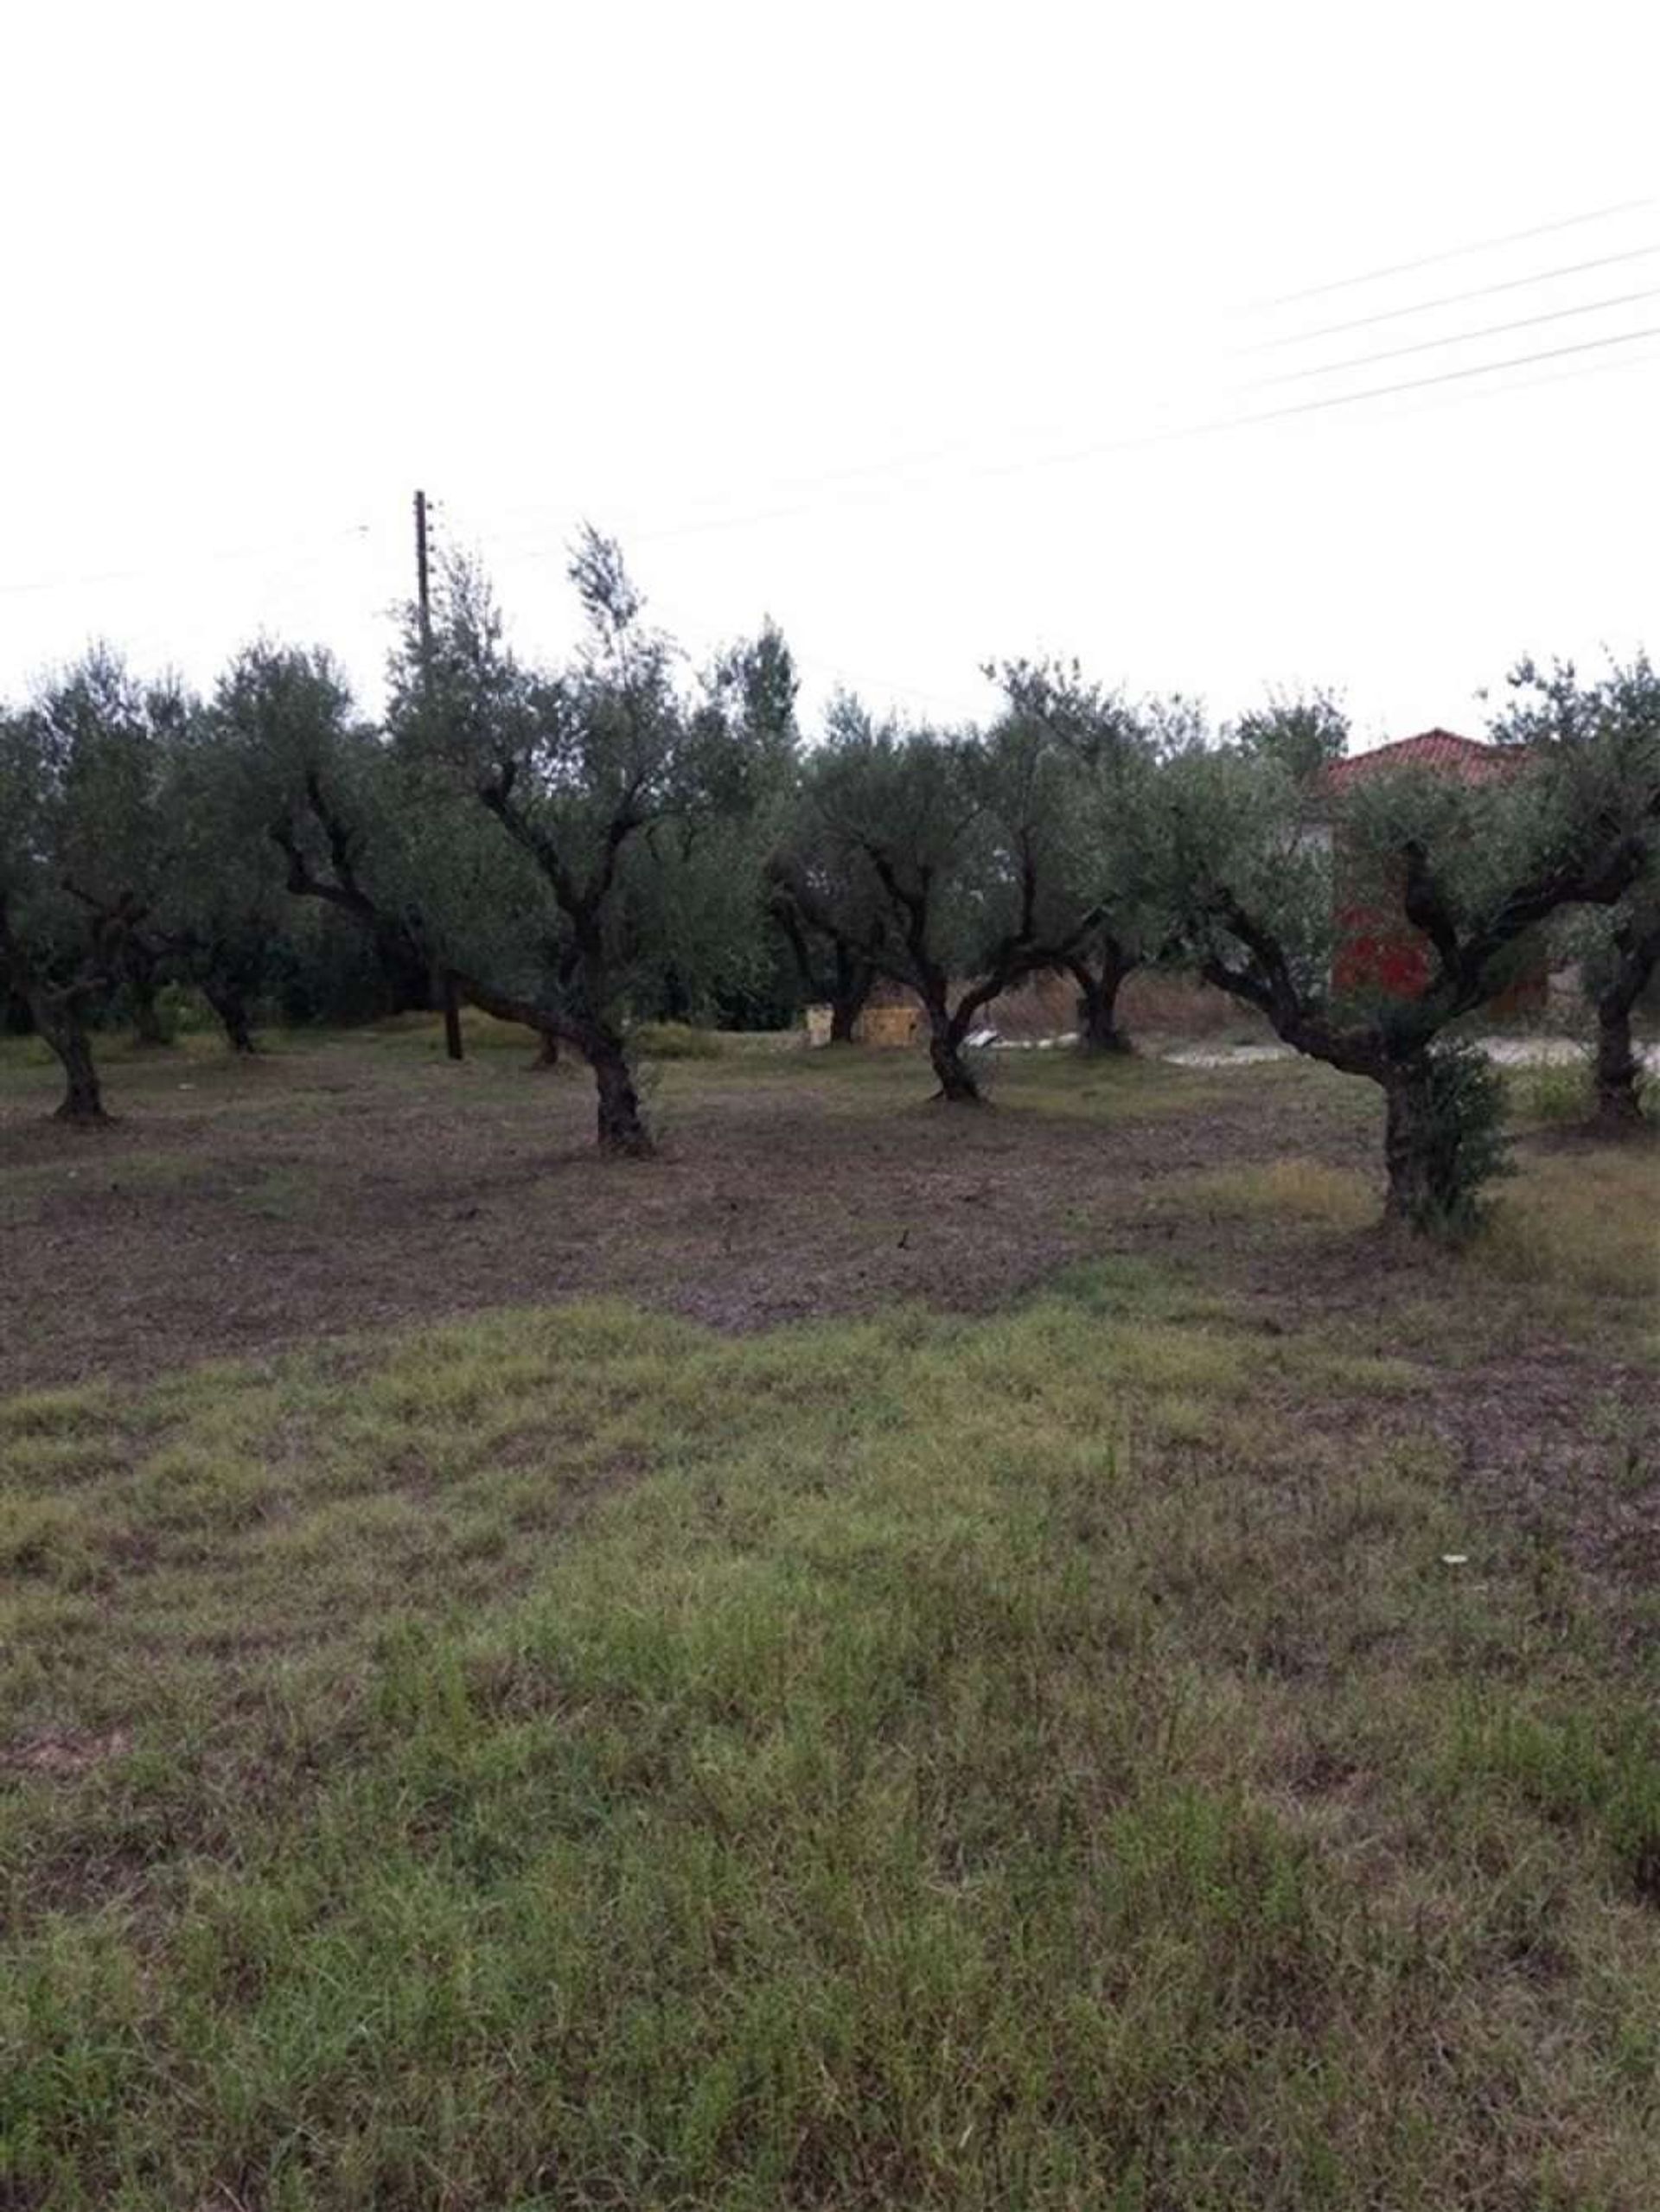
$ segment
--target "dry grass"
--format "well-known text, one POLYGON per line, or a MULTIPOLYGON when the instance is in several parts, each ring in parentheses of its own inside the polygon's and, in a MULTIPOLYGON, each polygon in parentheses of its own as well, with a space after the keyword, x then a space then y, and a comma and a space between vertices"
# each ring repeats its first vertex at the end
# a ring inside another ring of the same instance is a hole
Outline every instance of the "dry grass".
POLYGON ((1178 1191, 1182 1202, 1210 1208, 1219 1215, 1295 1221, 1339 1232, 1357 1232, 1376 1221, 1379 1208, 1375 1180, 1356 1170, 1338 1168, 1317 1160, 1293 1158, 1204 1172, 1183 1179, 1178 1191))
POLYGON ((1486 1264, 1515 1280, 1660 1304, 1660 1145, 1640 1137, 1620 1143, 1580 1146, 1534 1158, 1520 1191, 1508 1191, 1497 1201, 1478 1249, 1486 1264))

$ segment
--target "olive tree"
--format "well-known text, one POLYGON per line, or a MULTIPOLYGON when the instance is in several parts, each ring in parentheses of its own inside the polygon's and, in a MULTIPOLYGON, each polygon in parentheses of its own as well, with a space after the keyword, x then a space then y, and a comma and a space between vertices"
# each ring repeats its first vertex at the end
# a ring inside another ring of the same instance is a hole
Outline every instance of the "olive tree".
POLYGON ((192 701, 175 678, 142 684, 112 648, 97 644, 38 692, 26 717, 48 764, 54 795, 60 886, 85 908, 111 961, 140 1043, 155 1046, 167 1042, 156 1004, 167 957, 151 924, 175 865, 172 831, 162 793, 168 755, 194 710, 192 701))
POLYGON ((765 902, 768 914, 787 947, 804 1003, 830 1007, 829 1042, 839 1047, 854 1043, 858 1023, 879 979, 876 953, 887 931, 887 897, 874 873, 859 865, 833 819, 813 801, 818 772, 809 760, 776 813, 765 872, 765 902))
POLYGON ((743 1008, 776 1008, 790 993, 780 977, 779 948, 761 886, 761 865, 777 812, 793 786, 800 735, 795 713, 798 684, 792 656, 779 630, 769 621, 756 635, 722 652, 701 675, 702 709, 719 742, 706 750, 706 780, 694 800, 644 832, 648 865, 629 870, 623 887, 636 963, 629 994, 639 1010, 665 1018, 700 1023, 743 1008))
POLYGON ((259 731, 250 744, 229 705, 235 699, 246 708, 254 668, 246 654, 233 666, 211 704, 182 717, 168 747, 159 781, 158 805, 166 826, 166 865, 154 903, 136 929, 151 955, 198 990, 215 1016, 233 1055, 254 1053, 254 1005, 273 975, 272 958, 284 929, 284 876, 271 837, 270 762, 259 753, 259 731))
POLYGON ((104 1119, 99 1087, 86 1034, 84 1010, 87 999, 107 990, 112 980, 104 962, 94 958, 80 915, 69 903, 54 877, 53 811, 45 762, 33 731, 21 714, 0 715, 0 979, 8 998, 22 1003, 30 1022, 57 1056, 66 1075, 66 1093, 57 1112, 65 1119, 87 1122, 104 1119))
POLYGON ((1653 857, 1639 880, 1615 907, 1596 919, 1580 943, 1581 972, 1597 1024, 1594 1069, 1597 1119, 1606 1132, 1615 1134, 1644 1128, 1642 1066, 1632 1038, 1632 1013, 1660 969, 1660 866, 1653 857))
POLYGON ((465 996, 484 1010, 529 1024, 581 1053, 594 1074, 601 1150, 637 1155, 651 1150, 627 1047, 630 999, 654 969, 661 976, 674 870, 689 866, 698 826, 731 820, 754 806, 778 743, 777 699, 794 680, 774 646, 764 647, 746 692, 742 666, 689 688, 672 641, 644 621, 643 603, 613 542, 590 529, 579 541, 569 569, 586 618, 584 641, 566 665, 550 673, 527 666, 509 649, 488 584, 471 563, 452 560, 443 576, 431 637, 411 615, 393 660, 390 728, 393 754, 407 781, 405 816, 427 832, 423 884, 433 882, 431 835, 454 836, 495 877, 520 886, 515 941, 481 947, 476 926, 452 894, 432 903, 444 918, 442 959, 465 996))
MULTIPOLYGON (((1632 1037, 1633 1011, 1660 967, 1660 837, 1651 840, 1646 863, 1615 904, 1580 909, 1570 916, 1563 941, 1578 962, 1585 995, 1595 1018, 1594 1077, 1597 1119, 1610 1135, 1642 1127, 1641 1066, 1632 1037)), ((1580 760, 1588 749, 1593 775, 1599 755, 1631 753, 1639 777, 1644 749, 1660 731, 1660 679, 1644 655, 1592 681, 1583 680, 1569 662, 1542 668, 1530 660, 1520 663, 1510 677, 1513 696, 1494 723, 1493 734, 1500 742, 1555 761, 1560 773, 1580 760)))
POLYGON ((6 718, 4 792, 0 796, 5 843, 3 947, 11 988, 28 1001, 35 1023, 65 1066, 67 1088, 61 1112, 68 1119, 92 1123, 105 1118, 89 1036, 89 1018, 123 994, 132 1009, 141 1042, 164 1042, 155 1002, 165 952, 153 926, 175 858, 161 794, 168 749, 192 709, 176 681, 142 685, 112 650, 96 645, 67 669, 43 683, 24 707, 6 718))
POLYGON ((1161 953, 1171 929, 1162 853, 1168 780, 1161 772, 1166 762, 1195 738, 1194 713, 1184 700, 1135 703, 1085 678, 1077 662, 1050 660, 990 665, 984 672, 1004 690, 1007 735, 1018 743, 1021 733, 1053 749, 1064 787, 1063 824, 1055 862, 1082 928, 1068 930, 1063 917, 1057 966, 1075 985, 1080 1049, 1086 1055, 1123 1053, 1133 1049, 1118 1017, 1119 994, 1127 978, 1161 953))
POLYGON ((1229 743, 1248 757, 1277 764, 1293 781, 1306 787, 1316 785, 1323 772, 1345 757, 1350 733, 1349 718, 1339 698, 1330 691, 1317 688, 1305 692, 1272 691, 1265 704, 1242 712, 1229 727, 1225 734, 1229 743))
POLYGON ((221 678, 212 702, 213 728, 223 754, 224 796, 249 859, 274 846, 289 893, 321 902, 363 933, 374 954, 391 1010, 425 1010, 434 1003, 434 959, 419 903, 400 785, 377 732, 357 718, 345 676, 328 651, 261 641, 239 653, 221 678))
POLYGON ((833 704, 825 740, 807 762, 795 807, 768 866, 775 904, 801 928, 916 994, 928 1019, 929 1056, 942 1101, 974 1105, 983 1096, 964 1048, 986 1006, 1027 976, 1060 961, 1085 940, 1093 916, 1080 902, 1064 865, 1069 762, 1046 730, 1032 718, 1011 718, 987 735, 878 724, 852 698, 833 704))
POLYGON ((1234 744, 1190 755, 1178 764, 1170 885, 1187 952, 1205 979, 1259 1010, 1295 1049, 1378 1084, 1385 1097, 1386 1218, 1416 1230, 1459 1231, 1474 1218, 1478 1186, 1497 1163, 1498 1084, 1484 1057, 1450 1042, 1444 1033, 1504 986, 1540 925, 1566 905, 1615 906, 1642 875, 1660 806, 1660 755, 1643 733, 1623 730, 1577 749, 1518 760, 1515 773, 1473 785, 1408 769, 1378 774, 1312 810, 1309 787, 1280 758, 1234 744), (1430 972, 1415 997, 1338 986, 1334 979, 1338 870, 1376 906, 1391 904, 1427 943, 1430 972))
POLYGON ((50 742, 50 724, 40 713, 26 711, 0 717, 0 970, 7 991, 23 1001, 35 1029, 55 1055, 64 1072, 65 1090, 57 1117, 80 1125, 98 1125, 106 1119, 89 1035, 88 1015, 116 988, 120 933, 70 892, 64 883, 69 826, 61 755, 50 742))

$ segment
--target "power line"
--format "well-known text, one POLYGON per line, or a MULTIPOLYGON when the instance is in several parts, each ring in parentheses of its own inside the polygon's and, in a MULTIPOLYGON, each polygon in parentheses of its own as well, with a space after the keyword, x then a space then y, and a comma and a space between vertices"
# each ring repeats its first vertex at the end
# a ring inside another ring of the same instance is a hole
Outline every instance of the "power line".
MULTIPOLYGON (((1660 252, 1659 242, 1358 318, 1233 349, 1235 356, 1288 346, 1462 302, 1660 252)), ((1657 203, 1650 195, 1540 226, 1497 239, 1452 248, 1421 259, 1287 295, 1263 305, 1282 304, 1484 250, 1595 221, 1657 203)), ((958 440, 943 446, 879 460, 855 463, 809 476, 802 488, 808 490, 865 477, 879 476, 947 459, 963 450, 968 441, 958 440)), ((810 504, 797 501, 737 517, 693 518, 634 534, 635 542, 648 542, 811 513, 810 504)), ((552 558, 564 551, 564 545, 518 547, 511 557, 530 561, 552 558)), ((504 511, 507 515, 534 516, 559 511, 552 502, 520 504, 504 511)), ((1299 371, 1280 377, 1255 379, 1238 388, 1247 392, 1318 371, 1299 371)), ((1471 336, 1495 335, 1550 317, 1524 318, 1471 336)), ((1394 353, 1382 353, 1340 366, 1361 366, 1367 360, 1395 358, 1394 353)), ((500 533, 486 533, 483 543, 504 544, 500 533)), ((1623 297, 1634 300, 1652 295, 1638 291, 1623 297)), ((1046 465, 1042 459, 1013 467, 1046 465)))
POLYGON ((1648 195, 1502 235, 1472 242, 1286 293, 1250 304, 1238 312, 1264 311, 1449 261, 1599 221, 1655 205, 1654 196, 1648 195))
MULTIPOLYGON (((806 489, 909 468, 948 458, 969 447, 973 441, 962 437, 938 446, 878 459, 853 462, 797 479, 785 477, 784 483, 796 482, 806 489)), ((534 518, 552 514, 573 514, 578 511, 561 501, 520 502, 495 511, 500 520, 508 520, 514 517, 534 518)), ((484 542, 505 543, 499 532, 486 536, 484 542)), ((712 504, 707 499, 698 503, 712 504)))
MULTIPOLYGON (((1421 378, 1244 415, 1228 416, 1003 463, 988 463, 956 480, 959 483, 1010 476, 1261 425, 1507 370, 1601 350, 1660 335, 1660 325, 1566 347, 1545 349, 1421 378)), ((635 534, 632 543, 645 543, 795 519, 816 512, 814 503, 801 501, 635 534)), ((527 560, 552 558, 565 548, 550 546, 528 550, 519 557, 527 560)), ((936 486, 901 488, 889 498, 932 491, 936 486)))
MULTIPOLYGON (((1143 449, 1365 403, 1547 361, 1574 358, 1660 335, 1660 324, 1564 347, 1542 349, 1418 378, 1244 415, 1228 416, 1002 463, 988 463, 969 472, 960 482, 992 479, 1096 459, 1117 452, 1143 449)), ((693 521, 633 533, 632 543, 649 543, 798 518, 818 511, 814 501, 797 501, 727 516, 693 521)), ((113 580, 99 577, 53 579, 0 586, 0 591, 30 591, 113 580)), ((569 549, 562 544, 520 549, 508 555, 509 561, 529 562, 562 556, 569 549)), ((278 549, 270 545, 172 565, 196 566, 215 559, 250 557, 278 549)), ((892 496, 902 497, 935 491, 936 486, 901 487, 892 496)), ((1504 389, 1526 389, 1534 385, 1571 380, 1571 377, 1530 379, 1528 384, 1504 389)), ((369 526, 357 525, 330 537, 358 536, 366 533, 369 526)), ((122 577, 156 573, 153 571, 119 571, 122 577)))
MULTIPOLYGON (((993 475, 1095 458, 1111 453, 1250 427, 1376 398, 1432 389, 1540 362, 1573 359, 1660 335, 1660 325, 1572 346, 1546 349, 1458 370, 1242 417, 1227 418, 1027 462, 992 467, 976 473, 993 475)), ((937 691, 851 669, 839 662, 797 653, 798 664, 875 692, 897 692, 958 713, 978 713, 967 701, 937 691)), ((1466 400, 1482 401, 1505 394, 1660 363, 1660 351, 1649 356, 1598 361, 1548 376, 1532 378, 1491 391, 1461 395, 1466 400)), ((813 511, 809 506, 799 506, 731 520, 731 526, 813 511)), ((703 627, 677 620, 675 610, 657 602, 661 610, 681 634, 702 630, 706 650, 713 635, 703 627)), ((521 559, 540 558, 565 548, 544 548, 518 556, 521 559)), ((361 534, 368 526, 355 526, 342 536, 361 534)))
POLYGON ((1628 355, 1612 360, 1604 360, 1547 374, 1521 379, 1490 392, 1478 391, 1444 394, 1420 407, 1408 407, 1391 416, 1390 419, 1409 419, 1415 415, 1443 405, 1475 403, 1594 376, 1621 373, 1660 365, 1660 349, 1645 355, 1628 355))
POLYGON ((1538 362, 1571 357, 1660 335, 1660 324, 1602 338, 1477 365, 1354 393, 1342 394, 1199 427, 1206 430, 1254 425, 1445 384, 1538 362))
POLYGON ((1653 243, 1617 253, 1553 268, 1338 322, 1258 341, 1232 350, 1234 358, 1286 347, 1495 295, 1568 276, 1618 265, 1660 252, 1660 243, 1653 243))
POLYGON ((73 589, 83 589, 107 583, 142 581, 169 573, 185 572, 239 560, 257 558, 369 534, 370 525, 356 524, 341 529, 309 532, 301 537, 183 556, 143 568, 131 568, 76 577, 55 577, 0 583, 0 595, 13 596, 73 589))
POLYGON ((1417 353, 1472 342, 1485 338, 1593 313, 1660 296, 1660 286, 1649 288, 1471 330, 1416 341, 1410 344, 1290 371, 1253 380, 1242 388, 1255 390, 1398 359, 1417 353))
MULTIPOLYGON (((1503 245, 1574 227, 1656 204, 1652 194, 1490 239, 1454 247, 1411 261, 1283 296, 1263 305, 1285 304, 1503 245)), ((1554 277, 1614 265, 1660 252, 1660 243, 1513 279, 1335 325, 1311 333, 1295 334, 1235 351, 1246 353, 1297 343, 1408 315, 1547 280, 1554 277)), ((813 502, 800 500, 731 516, 693 519, 633 533, 633 543, 649 543, 799 517, 814 511, 813 502)), ((878 462, 857 463, 809 478, 808 488, 923 466, 961 450, 961 440, 950 445, 878 462)), ((1357 367, 1457 341, 1450 338, 1355 358, 1348 362, 1251 380, 1239 389, 1248 392, 1343 367, 1357 367)), ((1641 290, 1612 300, 1535 317, 1523 318, 1465 335, 1472 339, 1494 335, 1656 295, 1652 290, 1641 290)), ((1224 423, 1153 434, 1126 443, 1153 445, 1170 438, 1208 434, 1215 428, 1231 427, 1236 418, 1228 418, 1224 423)), ((974 471, 972 475, 1000 475, 1053 465, 1047 456, 974 471)), ((557 557, 565 550, 564 545, 520 547, 514 557, 526 562, 557 557)), ((522 506, 509 511, 525 515, 552 511, 549 507, 522 506)), ((1523 360, 1553 357, 1545 354, 1523 360)), ((1274 419, 1273 413, 1259 419, 1274 419)))
POLYGON ((1435 374, 1244 415, 1216 418, 1208 421, 1122 438, 1016 462, 988 465, 972 473, 975 478, 995 478, 1100 458, 1116 452, 1142 449, 1255 426, 1444 385, 1541 362, 1568 358, 1660 336, 1660 323, 1603 338, 1490 361, 1435 374))
MULTIPOLYGON (((1387 397, 1630 342, 1657 333, 1644 329, 1572 347, 1547 349, 1452 372, 1245 416, 1231 416, 1005 463, 992 463, 967 472, 967 481, 1021 473, 1267 423, 1387 397)), ((1651 196, 1604 208, 1324 285, 1311 287, 1266 304, 1286 303, 1480 251, 1574 226, 1656 203, 1651 196)), ((1413 305, 1264 343, 1283 346, 1542 281, 1660 252, 1657 244, 1413 305)), ((1657 288, 1464 334, 1254 381, 1244 391, 1520 328, 1657 295, 1657 288)), ((157 569, 118 571, 91 577, 48 578, 0 584, 0 594, 26 593, 145 578, 170 569, 189 569, 273 552, 279 547, 269 543, 186 558, 157 569)), ((694 520, 634 533, 635 542, 651 542, 795 518, 815 511, 815 502, 799 500, 739 514, 694 520)), ((962 449, 961 442, 910 456, 850 465, 808 480, 810 485, 838 482, 919 466, 962 449)), ((560 545, 525 548, 511 558, 527 561, 547 558, 566 551, 560 545)), ((369 526, 361 523, 326 535, 330 539, 367 536, 369 526)), ((897 496, 936 489, 936 486, 900 487, 897 496)), ((509 511, 527 514, 549 509, 528 504, 509 511)), ((287 544, 316 544, 318 539, 310 536, 287 544)))

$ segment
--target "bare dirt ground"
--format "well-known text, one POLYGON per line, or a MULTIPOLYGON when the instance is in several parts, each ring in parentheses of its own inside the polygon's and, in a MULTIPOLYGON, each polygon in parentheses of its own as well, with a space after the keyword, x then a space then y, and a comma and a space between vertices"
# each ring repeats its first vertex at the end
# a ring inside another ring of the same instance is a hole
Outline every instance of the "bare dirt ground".
MULTIPOLYGON (((1423 1383, 1400 1401, 1402 1430, 1441 1437, 1472 1485, 1597 1565, 1639 1577, 1660 1571, 1660 1393, 1651 1364, 1470 1265, 1400 1253, 1357 1218, 1335 1224, 1206 1195, 1216 1181, 1290 1160, 1376 1185, 1380 1119, 1371 1089, 1302 1063, 1217 1073, 1139 1061, 1095 1072, 1060 1054, 999 1061, 990 1110, 948 1110, 929 1101, 925 1068, 912 1055, 740 1055, 653 1070, 662 1153, 649 1163, 606 1163, 593 1152, 591 1087, 582 1070, 533 1075, 517 1042, 448 1066, 423 1034, 366 1032, 295 1042, 239 1067, 206 1049, 110 1061, 111 1129, 85 1136, 50 1122, 54 1075, 14 1055, 0 1065, 0 1390, 144 1376, 203 1359, 249 1355, 476 1310, 616 1294, 740 1331, 914 1301, 954 1310, 993 1309, 1082 1263, 1141 1262, 1228 1301, 1236 1326, 1271 1334, 1316 1327, 1361 1355, 1420 1361, 1423 1383)), ((1342 1423, 1342 1399, 1286 1407, 1287 1418, 1342 1423)))
MULTIPOLYGON (((408 1037, 367 1033, 296 1046, 242 1065, 193 1053, 112 1062, 110 1128, 86 1135, 52 1123, 50 1071, 0 1091, 0 1227, 9 1253, 0 1280, 0 1384, 10 1388, 168 1367, 475 1309, 615 1293, 666 1305, 722 1329, 746 1329, 913 1299, 948 1307, 991 1308, 1085 1256, 1170 1240, 1175 1225, 1147 1217, 1159 1183, 1195 1170, 1274 1157, 1286 1148, 1282 1114, 1264 1117, 1262 1096, 1163 1071, 1110 1069, 1092 1083, 1075 1066, 998 1074, 997 1102, 984 1112, 934 1105, 920 1057, 830 1064, 814 1056, 674 1063, 655 1073, 661 1155, 648 1163, 602 1162, 592 1149, 591 1088, 584 1071, 530 1074, 520 1052, 494 1049, 453 1068, 408 1037)), ((1369 1104, 1344 1086, 1314 1086, 1296 1100, 1297 1150, 1370 1167, 1369 1104)))

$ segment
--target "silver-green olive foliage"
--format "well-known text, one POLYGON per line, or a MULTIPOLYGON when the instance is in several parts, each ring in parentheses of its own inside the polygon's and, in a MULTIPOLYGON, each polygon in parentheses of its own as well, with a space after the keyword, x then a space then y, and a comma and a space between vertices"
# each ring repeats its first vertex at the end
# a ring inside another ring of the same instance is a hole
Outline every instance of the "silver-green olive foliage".
POLYGON ((580 647, 558 669, 533 668, 513 652, 487 577, 469 561, 451 561, 442 577, 430 644, 412 611, 393 662, 388 730, 409 814, 418 821, 429 929, 444 959, 463 972, 485 972, 578 1025, 597 1022, 620 1032, 637 1002, 654 1003, 670 970, 695 1000, 754 962, 762 918, 756 892, 756 826, 788 769, 795 743, 795 673, 782 636, 769 626, 697 677, 667 636, 649 624, 615 544, 591 531, 580 541, 569 570, 587 620, 580 647))
POLYGON ((929 1022, 931 1061, 944 1098, 972 1102, 980 1090, 962 1049, 984 1010, 1002 992, 1083 944, 1095 915, 1075 867, 1077 761, 1038 716, 1010 714, 989 731, 911 727, 875 718, 846 696, 833 702, 821 742, 806 759, 796 797, 769 863, 775 902, 803 931, 855 954, 878 974, 916 994, 929 1022))
MULTIPOLYGON (((1459 1135, 1434 1103, 1457 1090, 1434 1057, 1442 1032, 1502 989, 1545 922, 1567 906, 1615 907, 1649 866, 1660 807, 1660 744, 1643 716, 1611 717, 1578 743, 1540 743, 1516 755, 1513 770, 1471 782, 1409 768, 1354 779, 1343 787, 1297 773, 1274 749, 1230 743, 1185 755, 1176 765, 1171 891, 1188 957, 1207 979, 1258 1009, 1296 1049, 1380 1083, 1387 1094, 1390 1212, 1418 1226, 1464 1208, 1459 1135), (1337 953, 1344 910, 1357 907, 1420 934, 1427 947, 1427 979, 1416 996, 1397 996, 1363 980, 1344 988, 1337 953)), ((1467 1124, 1472 1151, 1494 1108, 1485 1095, 1467 1124)), ((1463 1093, 1472 1102, 1482 1081, 1472 1070, 1463 1093)))
POLYGON ((182 686, 170 681, 143 687, 113 651, 97 645, 61 673, 45 681, 22 709, 5 717, 0 737, 0 960, 8 989, 22 997, 67 1071, 67 1090, 61 1112, 73 1120, 100 1119, 102 1108, 88 1030, 90 1020, 124 985, 153 1002, 154 960, 146 942, 175 862, 162 793, 169 750, 192 710, 182 686))
MULTIPOLYGON (((1587 786, 1587 811, 1598 805, 1609 761, 1626 763, 1623 771, 1640 791, 1660 741, 1660 679, 1646 656, 1640 655, 1587 680, 1567 661, 1544 666, 1526 660, 1511 673, 1510 698, 1493 723, 1492 736, 1536 760, 1553 763, 1555 774, 1566 783, 1587 786)), ((1660 834, 1649 838, 1645 862, 1616 903, 1567 908, 1554 932, 1557 956, 1578 965, 1587 1002, 1596 1022, 1595 1078, 1599 1115, 1610 1126, 1636 1125, 1641 1121, 1641 1068, 1632 1040, 1632 1015, 1660 969, 1660 834)))
POLYGON ((1058 781, 1056 805, 1060 827, 1053 877, 1055 966, 1077 986, 1077 1017, 1085 1049, 1117 1049, 1127 1045, 1114 1011, 1119 987, 1137 968, 1162 958, 1172 937, 1172 919, 1168 889, 1170 762, 1202 737, 1202 722, 1191 703, 1180 698, 1134 701, 1085 677, 1077 661, 1047 660, 1007 662, 985 670, 1002 688, 1006 704, 999 731, 1031 733, 1049 750, 1058 781))

